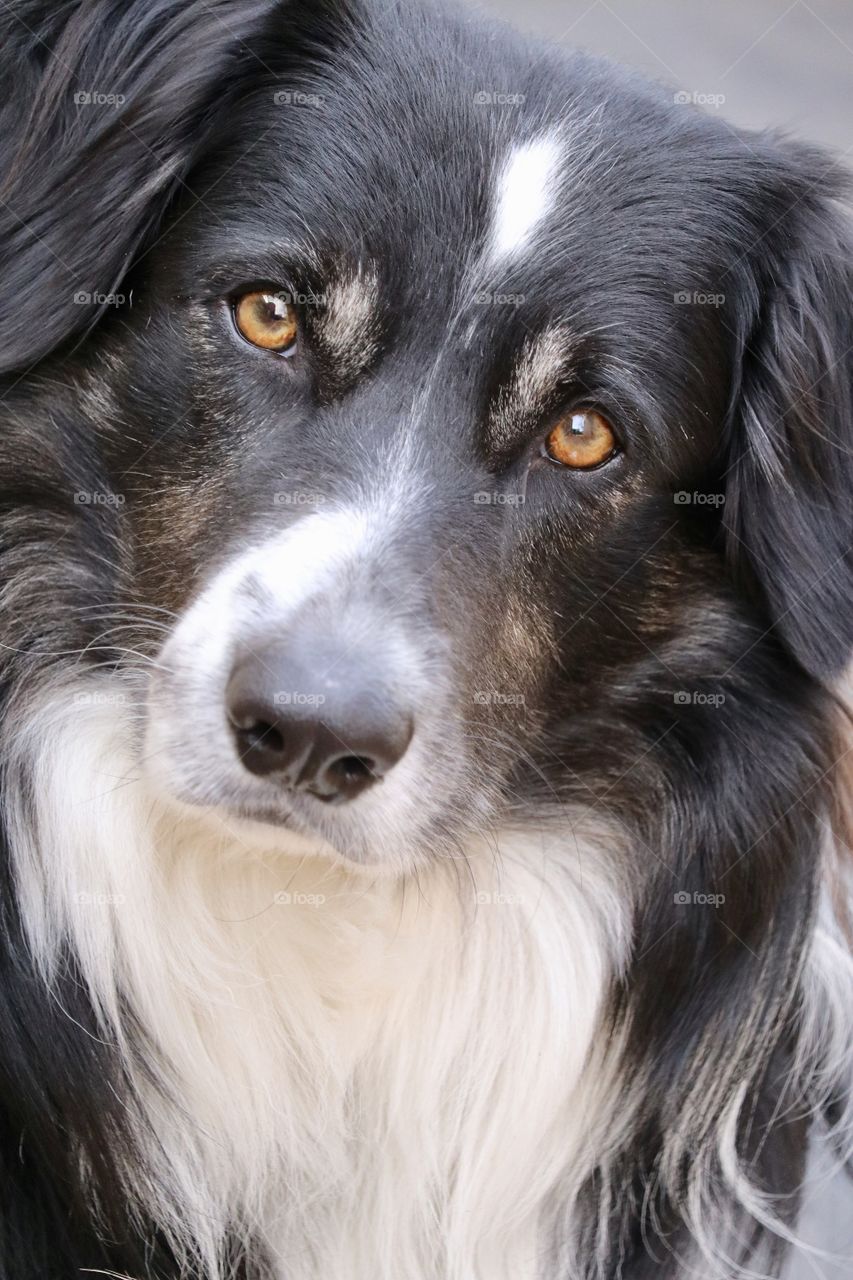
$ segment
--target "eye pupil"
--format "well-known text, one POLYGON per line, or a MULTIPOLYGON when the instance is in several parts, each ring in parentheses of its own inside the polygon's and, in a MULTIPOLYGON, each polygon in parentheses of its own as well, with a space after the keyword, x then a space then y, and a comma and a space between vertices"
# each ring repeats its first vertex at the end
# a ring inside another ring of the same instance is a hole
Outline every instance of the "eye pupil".
POLYGON ((576 411, 562 419, 553 427, 546 440, 545 449, 546 455, 553 461, 568 468, 577 470, 592 469, 608 461, 618 450, 614 430, 603 415, 592 409, 585 409, 576 411))
POLYGON ((289 352, 295 345, 298 331, 297 313, 286 295, 269 291, 253 291, 238 298, 233 309, 234 321, 238 330, 245 339, 257 347, 279 353, 289 352))

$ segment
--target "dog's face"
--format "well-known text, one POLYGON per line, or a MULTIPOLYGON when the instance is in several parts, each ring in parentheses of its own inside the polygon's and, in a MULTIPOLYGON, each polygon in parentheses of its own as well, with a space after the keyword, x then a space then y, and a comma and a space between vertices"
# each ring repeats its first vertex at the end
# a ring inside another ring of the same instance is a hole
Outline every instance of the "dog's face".
POLYGON ((102 331, 89 370, 89 402, 109 408, 102 434, 109 484, 124 496, 135 599, 176 613, 148 692, 144 755, 154 776, 180 800, 320 837, 351 860, 403 867, 452 850, 465 832, 584 796, 605 768, 599 728, 641 706, 676 715, 684 677, 714 645, 749 645, 762 628, 762 608, 790 611, 777 580, 763 582, 756 606, 729 581, 720 546, 723 509, 751 445, 735 435, 733 407, 744 392, 744 337, 761 322, 756 270, 792 183, 804 193, 809 180, 774 152, 600 67, 499 38, 489 48, 455 24, 402 41, 378 10, 352 28, 333 22, 310 58, 297 52, 273 80, 262 68, 189 180, 192 189, 133 273, 133 305, 102 331), (598 724, 599 757, 578 727, 598 724), (696 633, 701 609, 715 624, 696 633))

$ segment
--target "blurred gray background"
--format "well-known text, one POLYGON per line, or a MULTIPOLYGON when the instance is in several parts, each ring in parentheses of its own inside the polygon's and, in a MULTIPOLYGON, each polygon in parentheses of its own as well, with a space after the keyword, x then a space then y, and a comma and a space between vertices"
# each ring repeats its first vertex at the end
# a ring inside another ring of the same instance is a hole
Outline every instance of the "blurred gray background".
POLYGON ((529 31, 539 33, 561 43, 603 53, 640 69, 675 88, 699 95, 722 95, 725 101, 718 109, 734 122, 755 127, 776 124, 853 157, 853 0, 712 0, 704 4, 699 0, 528 0, 519 6, 510 0, 477 0, 476 6, 529 31))
MULTIPOLYGON (((853 0, 693 0, 528 0, 519 6, 510 0, 478 0, 476 6, 531 32, 537 32, 566 45, 585 48, 640 68, 653 78, 695 96, 736 123, 752 127, 779 126, 796 135, 825 144, 853 168, 853 0)), ((802 1233, 831 1258, 802 1254, 792 1264, 786 1280, 853 1280, 853 1184, 827 1172, 825 1154, 816 1151, 811 1170, 811 1187, 802 1233)))

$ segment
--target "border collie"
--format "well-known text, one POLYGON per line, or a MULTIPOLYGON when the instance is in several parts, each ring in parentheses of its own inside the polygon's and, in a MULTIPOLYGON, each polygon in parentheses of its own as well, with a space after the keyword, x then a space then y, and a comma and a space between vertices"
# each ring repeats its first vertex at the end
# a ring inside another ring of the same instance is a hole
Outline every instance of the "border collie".
POLYGON ((853 636, 853 284, 844 174, 817 149, 735 129, 603 61, 538 45, 462 12, 374 0, 16 0, 2 7, 0 270, 0 845, 0 1275, 6 1280, 178 1280, 590 1280, 777 1275, 796 1228, 809 1133, 820 1126, 847 1157, 853 1001, 845 768, 852 746, 842 692, 853 636))

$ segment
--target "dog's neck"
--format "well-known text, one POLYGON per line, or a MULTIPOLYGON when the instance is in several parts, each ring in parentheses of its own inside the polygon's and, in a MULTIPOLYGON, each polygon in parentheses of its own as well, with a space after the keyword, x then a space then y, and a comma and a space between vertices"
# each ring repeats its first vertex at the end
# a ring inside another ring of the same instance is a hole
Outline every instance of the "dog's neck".
POLYGON ((52 701, 30 755, 39 761, 36 832, 21 824, 15 840, 33 945, 47 973, 69 938, 106 1038, 117 1045, 136 1088, 136 1122, 158 1177, 134 1192, 179 1237, 194 1239, 211 1276, 219 1275, 218 1251, 230 1232, 281 1257, 284 1276, 298 1253, 298 1275, 351 1280, 365 1276, 533 1278, 548 1205, 557 1194, 564 1205, 592 1169, 591 1142, 612 1080, 596 1033, 608 988, 626 953, 625 900, 613 880, 619 834, 580 816, 562 832, 496 833, 407 881, 379 877, 313 855, 304 845, 280 853, 280 835, 258 847, 230 822, 167 808, 152 792, 126 746, 130 736, 120 703, 83 701, 78 692, 52 701), (132 1027, 148 1046, 141 1058, 132 1027))

